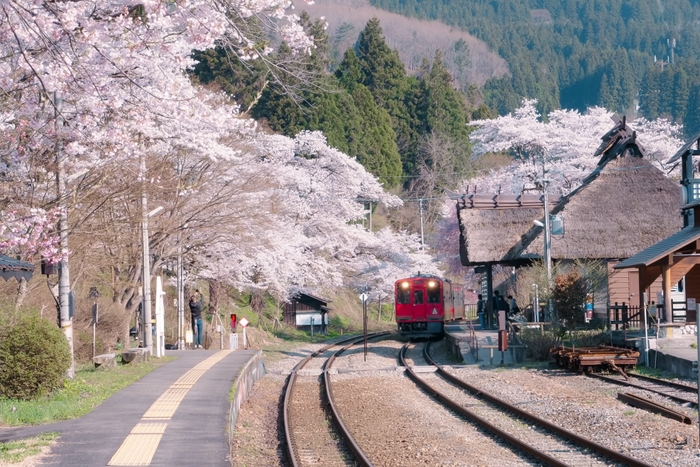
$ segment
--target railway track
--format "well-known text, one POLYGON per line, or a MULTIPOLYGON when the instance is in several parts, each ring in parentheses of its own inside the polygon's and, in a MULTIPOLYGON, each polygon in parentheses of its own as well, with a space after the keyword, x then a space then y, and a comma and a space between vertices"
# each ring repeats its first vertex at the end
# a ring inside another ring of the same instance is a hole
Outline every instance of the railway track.
POLYGON ((641 389, 667 398, 680 405, 694 408, 698 408, 698 388, 694 386, 663 380, 634 373, 627 374, 628 378, 618 374, 606 375, 595 373, 589 373, 588 376, 595 378, 614 384, 632 388, 641 389))
MULTIPOLYGON (((293 467, 320 466, 328 467, 347 466, 372 467, 371 463, 356 443, 343 423, 335 407, 328 370, 331 366, 335 357, 354 345, 363 341, 364 338, 352 337, 326 346, 313 353, 301 361, 292 371, 288 380, 283 403, 283 421, 289 464, 293 467), (333 348, 342 345, 346 345, 338 350, 333 348)), ((368 338, 376 338, 389 333, 383 332, 371 334, 368 338)))
POLYGON ((434 374, 418 373, 407 363, 406 356, 410 342, 400 350, 399 363, 405 366, 409 376, 428 393, 451 409, 507 443, 528 454, 544 464, 555 467, 572 466, 615 465, 625 465, 633 467, 649 467, 649 465, 577 435, 484 392, 449 373, 445 368, 433 361, 429 354, 429 344, 424 345, 423 358, 437 369, 434 374))

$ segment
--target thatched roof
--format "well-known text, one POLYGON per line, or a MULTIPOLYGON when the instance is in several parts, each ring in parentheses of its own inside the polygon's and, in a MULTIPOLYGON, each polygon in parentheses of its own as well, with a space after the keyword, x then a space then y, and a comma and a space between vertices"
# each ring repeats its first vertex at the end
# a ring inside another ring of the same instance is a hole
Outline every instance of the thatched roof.
MULTIPOLYGON (((562 215, 565 232, 562 237, 552 236, 551 249, 553 259, 582 259, 627 258, 677 232, 682 226, 680 189, 678 183, 667 178, 663 172, 643 157, 644 151, 635 141, 635 135, 625 127, 625 121, 620 121, 606 136, 596 155, 602 155, 596 170, 589 175, 579 187, 550 207, 550 213, 562 215)), ((544 249, 543 228, 533 225, 533 219, 543 220, 543 208, 485 209, 470 208, 461 200, 457 206, 460 225, 460 252, 463 265, 468 266, 487 263, 518 264, 533 258, 542 258, 544 249)))

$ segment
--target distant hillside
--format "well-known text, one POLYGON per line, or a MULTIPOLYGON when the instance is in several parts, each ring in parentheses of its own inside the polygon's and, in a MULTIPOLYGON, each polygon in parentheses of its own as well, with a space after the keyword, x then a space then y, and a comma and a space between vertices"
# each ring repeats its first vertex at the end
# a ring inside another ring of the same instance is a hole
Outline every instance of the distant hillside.
POLYGON ((510 72, 506 77, 489 79, 484 88, 487 103, 502 114, 519 107, 523 97, 538 99, 540 113, 545 113, 560 107, 581 110, 597 105, 632 117, 643 116, 650 119, 662 117, 685 125, 686 133, 700 131, 700 62, 700 2, 695 0, 382 0, 368 0, 376 7, 418 19, 437 20, 473 34, 506 60, 510 72))
POLYGON ((361 30, 372 17, 378 17, 388 46, 399 51, 400 56, 410 74, 417 73, 424 58, 432 61, 438 48, 442 51, 445 63, 461 89, 466 90, 470 84, 482 85, 490 79, 504 76, 509 72, 505 60, 489 50, 486 44, 467 33, 452 28, 438 21, 427 21, 410 18, 373 7, 367 0, 316 0, 315 5, 307 5, 303 1, 295 0, 295 9, 307 11, 312 18, 324 18, 328 23, 327 31, 333 48, 332 55, 337 66, 345 51, 355 43, 361 30))

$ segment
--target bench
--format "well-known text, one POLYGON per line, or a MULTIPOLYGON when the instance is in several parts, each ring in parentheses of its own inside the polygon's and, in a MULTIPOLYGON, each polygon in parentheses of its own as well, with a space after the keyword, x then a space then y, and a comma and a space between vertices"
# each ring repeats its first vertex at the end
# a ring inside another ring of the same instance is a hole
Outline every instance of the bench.
POLYGON ((116 361, 116 354, 112 353, 104 354, 93 357, 93 361, 95 368, 107 369, 110 368, 115 368, 117 364, 116 361))
POLYGON ((134 364, 142 363, 148 361, 149 354, 145 348, 134 348, 124 351, 123 351, 121 355, 123 363, 136 363, 134 364))

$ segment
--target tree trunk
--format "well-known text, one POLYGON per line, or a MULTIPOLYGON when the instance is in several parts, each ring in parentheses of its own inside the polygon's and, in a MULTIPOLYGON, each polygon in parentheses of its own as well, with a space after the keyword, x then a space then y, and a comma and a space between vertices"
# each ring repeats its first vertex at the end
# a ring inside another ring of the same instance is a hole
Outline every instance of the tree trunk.
POLYGON ((18 284, 17 295, 15 302, 15 309, 17 310, 21 307, 23 303, 26 298, 28 291, 28 287, 26 279, 23 277, 18 280, 18 284))
POLYGON ((222 297, 224 291, 224 287, 221 281, 214 279, 209 279, 209 309, 210 313, 215 314, 219 314, 219 305, 220 297, 222 297))
POLYGON ((262 291, 258 290, 254 290, 251 292, 250 303, 251 307, 254 312, 258 315, 258 327, 262 327, 264 325, 263 320, 263 314, 264 304, 263 295, 262 291))

